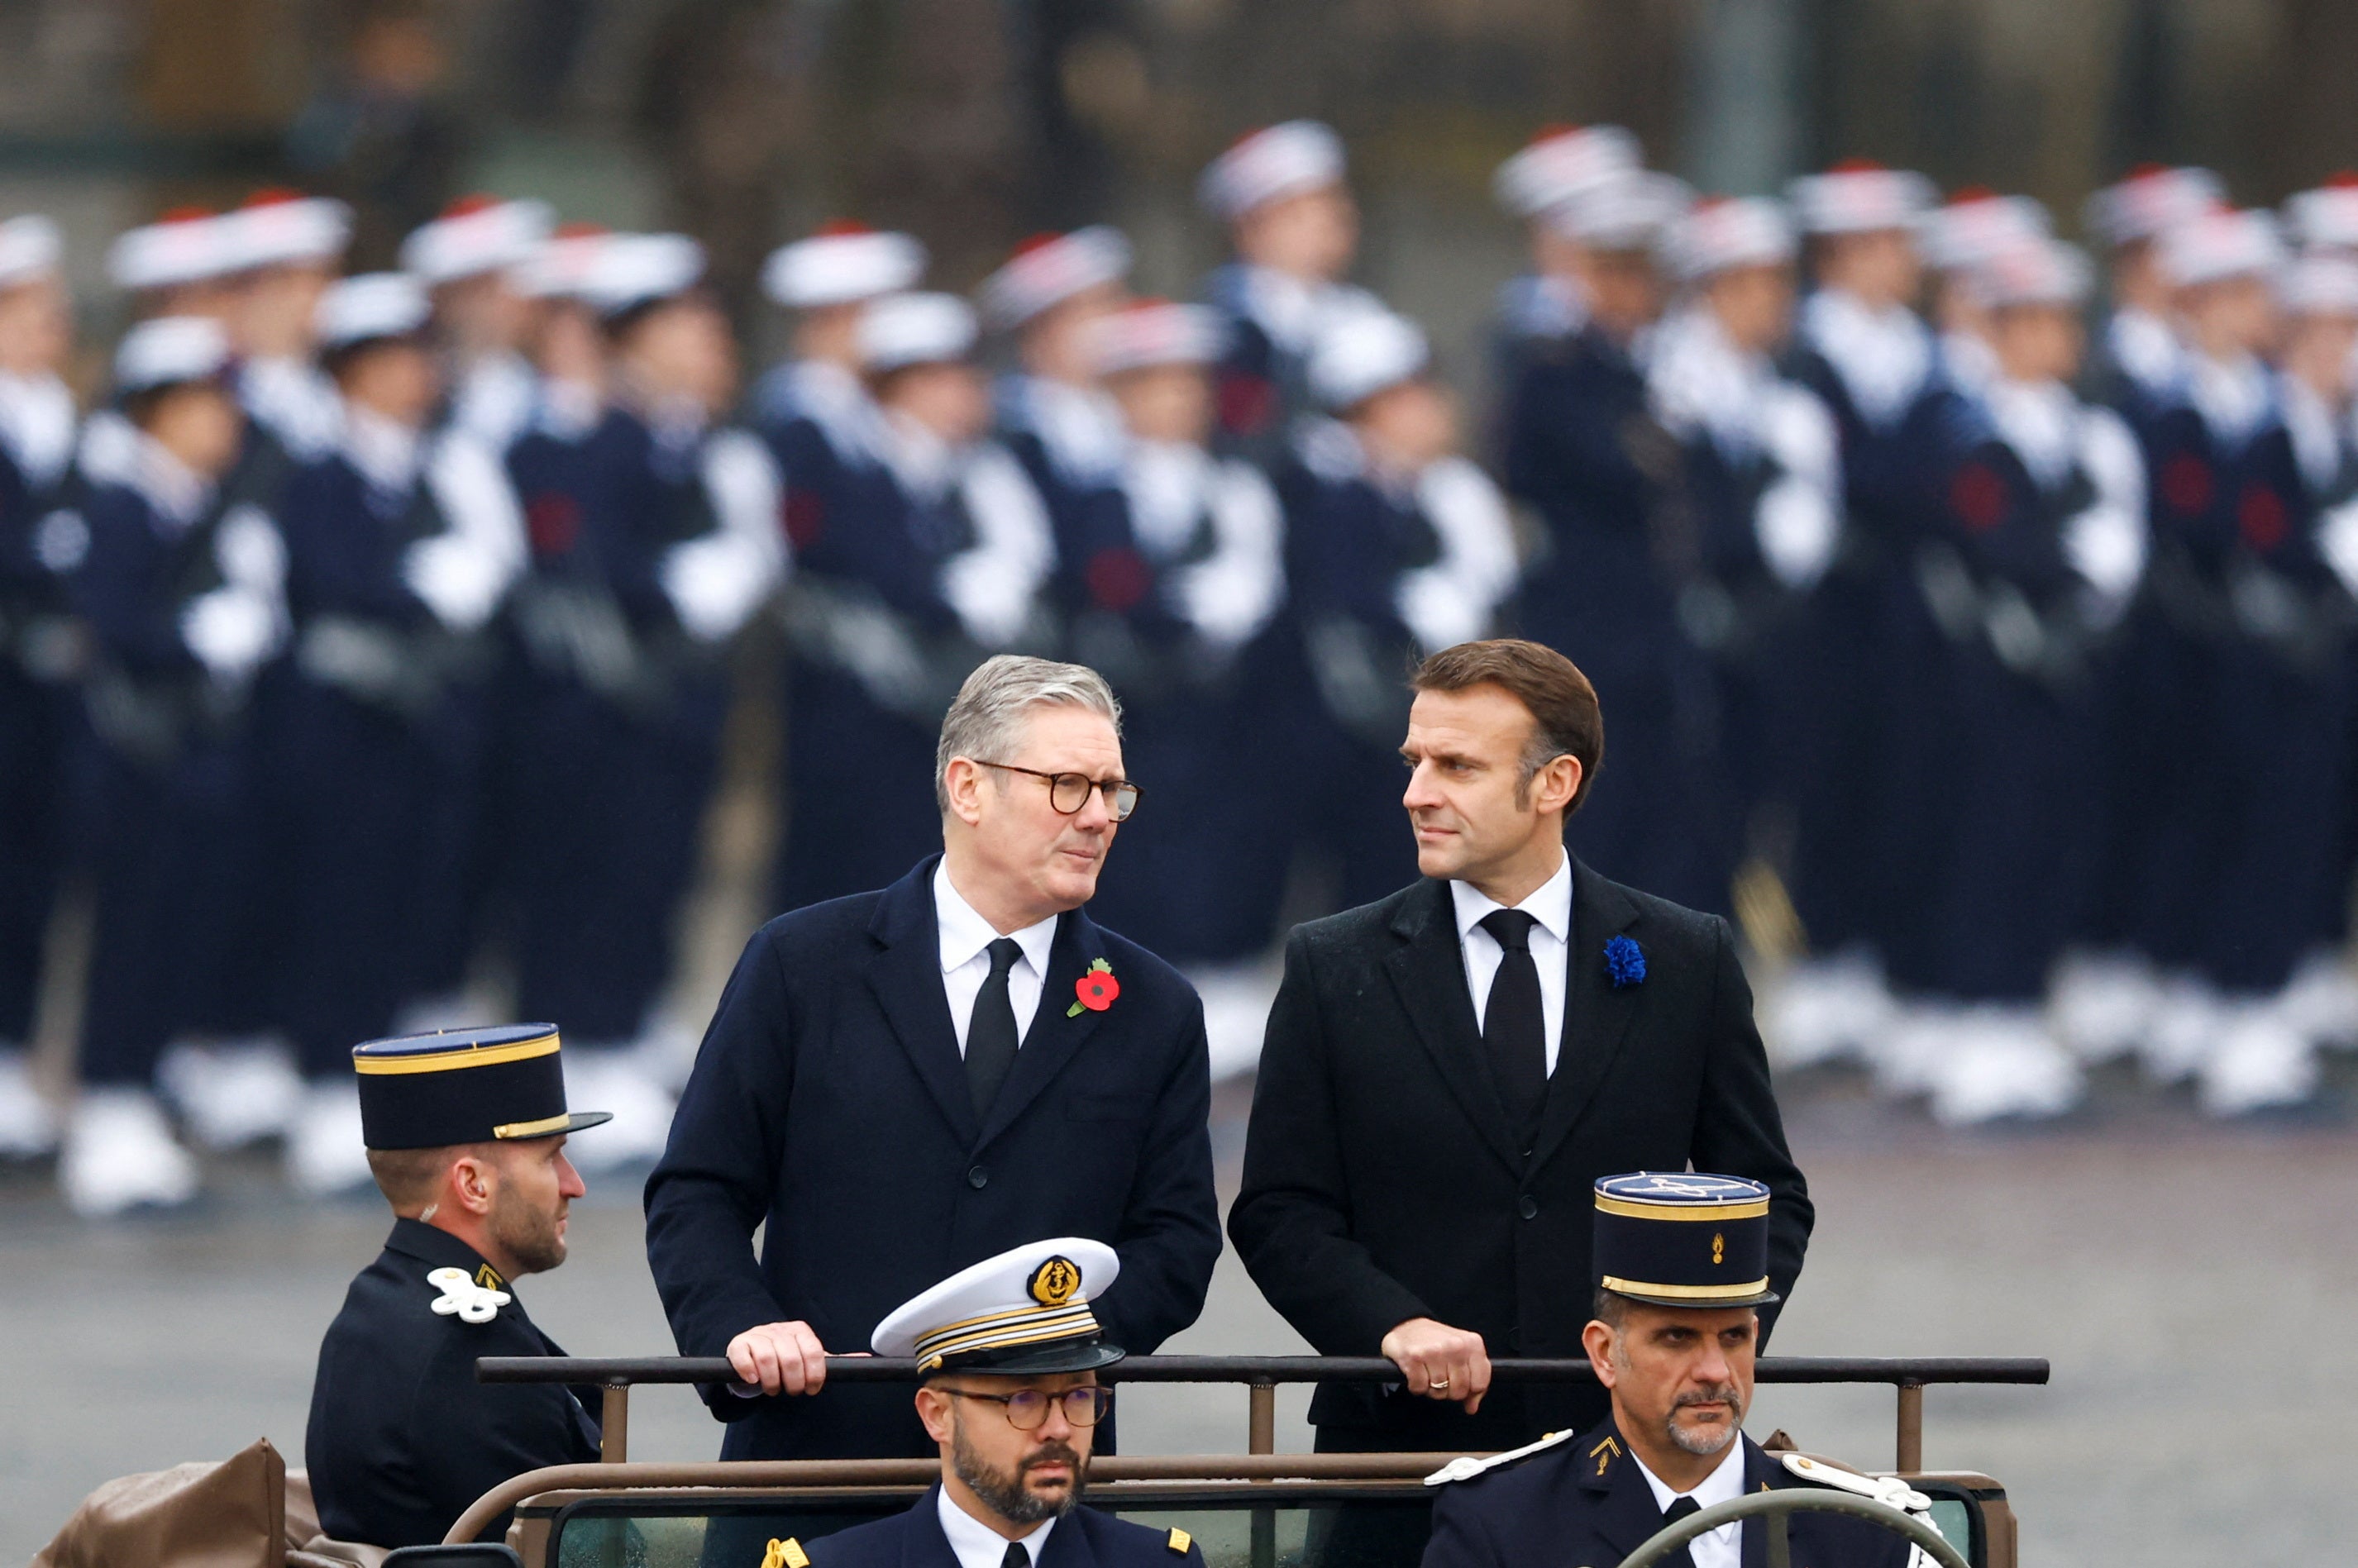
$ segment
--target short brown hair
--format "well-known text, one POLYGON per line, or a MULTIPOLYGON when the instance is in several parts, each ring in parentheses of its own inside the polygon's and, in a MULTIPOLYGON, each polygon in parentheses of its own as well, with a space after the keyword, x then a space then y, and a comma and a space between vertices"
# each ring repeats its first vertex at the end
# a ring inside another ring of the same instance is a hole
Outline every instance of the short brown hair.
POLYGON ((1600 706, 1591 682, 1569 658, 1544 644, 1519 639, 1493 639, 1460 643, 1428 655, 1411 679, 1412 690, 1454 692, 1482 685, 1495 685, 1518 699, 1534 718, 1534 730, 1523 757, 1519 790, 1556 756, 1570 755, 1580 763, 1582 777, 1564 815, 1568 817, 1584 805, 1603 761, 1604 737, 1600 706))
POLYGON ((461 1156, 495 1157, 499 1145, 487 1142, 429 1148, 366 1152, 367 1163, 379 1188, 397 1214, 421 1208, 437 1198, 449 1166, 461 1156))

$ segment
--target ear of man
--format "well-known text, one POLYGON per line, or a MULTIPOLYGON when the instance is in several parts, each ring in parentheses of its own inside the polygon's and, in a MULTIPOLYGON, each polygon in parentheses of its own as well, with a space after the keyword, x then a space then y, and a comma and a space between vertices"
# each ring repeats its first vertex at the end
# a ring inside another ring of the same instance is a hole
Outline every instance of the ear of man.
POLYGON ((939 1444, 952 1442, 955 1399, 946 1391, 931 1385, 923 1385, 915 1392, 915 1405, 918 1415, 930 1438, 939 1444))

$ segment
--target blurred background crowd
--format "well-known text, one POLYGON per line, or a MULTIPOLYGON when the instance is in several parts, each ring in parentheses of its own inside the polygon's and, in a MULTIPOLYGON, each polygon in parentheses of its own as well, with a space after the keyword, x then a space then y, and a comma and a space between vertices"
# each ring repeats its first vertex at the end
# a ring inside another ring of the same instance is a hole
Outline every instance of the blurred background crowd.
POLYGON ((722 967, 761 918, 893 880, 936 843, 933 737, 957 682, 992 651, 1053 653, 1103 669, 1125 702, 1127 772, 1144 787, 1093 912, 1197 979, 1221 1072, 1250 1069, 1283 924, 1384 894, 1416 874, 1399 801, 1406 671, 1422 651, 1509 632, 1564 649, 1599 687, 1606 762, 1571 838, 1601 872, 1736 919, 1780 1065, 1850 1064, 1951 1123, 2063 1116, 2108 1062, 2236 1118, 2312 1102, 2324 1052, 2358 1043, 2347 933, 2358 823, 2358 180, 2343 177, 2358 7, 1836 0, 1235 5, 1217 1, 27 1, 0 25, 0 1159, 48 1162, 80 1214, 189 1202, 206 1151, 275 1140, 305 1194, 366 1186, 347 1052, 369 1036, 505 1013, 563 1027, 579 1100, 618 1112, 591 1157, 651 1159, 722 967))

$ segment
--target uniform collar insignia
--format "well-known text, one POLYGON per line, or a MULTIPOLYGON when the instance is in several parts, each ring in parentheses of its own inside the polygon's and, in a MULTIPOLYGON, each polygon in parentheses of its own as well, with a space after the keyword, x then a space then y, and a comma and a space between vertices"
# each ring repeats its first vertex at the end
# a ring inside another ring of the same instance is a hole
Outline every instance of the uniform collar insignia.
MULTIPOLYGON (((473 1325, 486 1324, 497 1316, 499 1309, 514 1298, 506 1292, 481 1285, 461 1269, 443 1268, 430 1271, 426 1281, 440 1292, 431 1304, 431 1310, 438 1315, 455 1315, 463 1322, 473 1325)), ((494 1278, 499 1277, 486 1266, 483 1271, 494 1278)))

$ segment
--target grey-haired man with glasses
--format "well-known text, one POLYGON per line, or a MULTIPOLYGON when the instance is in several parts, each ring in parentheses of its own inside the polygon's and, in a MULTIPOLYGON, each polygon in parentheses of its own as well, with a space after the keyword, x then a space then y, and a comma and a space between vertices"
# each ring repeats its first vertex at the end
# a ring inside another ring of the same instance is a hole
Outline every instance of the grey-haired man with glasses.
MULTIPOLYGON (((742 1381, 708 1391, 729 1459, 925 1455, 935 1448, 905 1394, 884 1386, 826 1387, 825 1357, 863 1346, 887 1313, 933 1281, 1042 1233, 1094 1239, 1119 1255, 1120 1280, 1093 1303, 1111 1339, 1145 1352, 1195 1320, 1221 1245, 1207 1131, 1208 1067, 1200 1000, 1174 968, 1083 914, 1120 827, 1143 799, 1122 768, 1119 705, 1101 676, 1083 666, 1002 654, 976 669, 944 718, 934 773, 945 847, 886 890, 812 905, 773 919, 749 944, 709 1027, 646 1197, 649 1260, 683 1355, 728 1357, 742 1381)), ((847 754, 840 787, 858 789, 860 769, 847 754)))

